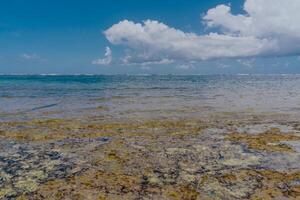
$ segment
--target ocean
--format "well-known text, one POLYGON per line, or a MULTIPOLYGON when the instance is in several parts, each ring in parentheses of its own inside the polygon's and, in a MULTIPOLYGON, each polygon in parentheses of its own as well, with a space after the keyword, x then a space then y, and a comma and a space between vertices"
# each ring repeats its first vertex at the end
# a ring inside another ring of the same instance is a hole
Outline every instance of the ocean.
POLYGON ((184 76, 166 75, 133 76, 127 75, 76 75, 72 76, 52 75, 1 75, 0 80, 0 120, 24 120, 38 117, 45 118, 93 116, 103 115, 117 119, 136 117, 148 118, 155 117, 171 117, 178 118, 192 115, 196 116, 214 112, 270 112, 296 114, 300 108, 300 75, 188 75, 184 76))

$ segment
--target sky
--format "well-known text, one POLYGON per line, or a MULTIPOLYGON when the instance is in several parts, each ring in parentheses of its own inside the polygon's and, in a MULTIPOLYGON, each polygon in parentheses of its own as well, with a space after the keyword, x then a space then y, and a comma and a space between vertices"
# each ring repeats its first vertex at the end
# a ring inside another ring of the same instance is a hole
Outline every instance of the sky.
POLYGON ((300 73, 300 0, 160 0, 87 0, 83 1, 65 0, 11 0, 0 2, 0 74, 245 74, 287 74, 300 73))

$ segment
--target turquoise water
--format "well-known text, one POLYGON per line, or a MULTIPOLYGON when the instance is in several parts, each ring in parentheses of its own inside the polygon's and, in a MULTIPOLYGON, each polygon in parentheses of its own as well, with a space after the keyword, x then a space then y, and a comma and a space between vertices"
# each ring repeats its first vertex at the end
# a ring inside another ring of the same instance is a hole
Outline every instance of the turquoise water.
POLYGON ((176 76, 169 75, 161 76, 128 76, 124 75, 108 76, 48 76, 44 75, 28 76, 4 76, 0 77, 0 120, 20 120, 41 117, 65 117, 96 116, 115 118, 130 117, 153 117, 157 116, 170 117, 197 115, 218 111, 227 112, 244 111, 250 109, 257 112, 276 112, 297 113, 300 108, 300 76, 296 75, 211 75, 176 76))

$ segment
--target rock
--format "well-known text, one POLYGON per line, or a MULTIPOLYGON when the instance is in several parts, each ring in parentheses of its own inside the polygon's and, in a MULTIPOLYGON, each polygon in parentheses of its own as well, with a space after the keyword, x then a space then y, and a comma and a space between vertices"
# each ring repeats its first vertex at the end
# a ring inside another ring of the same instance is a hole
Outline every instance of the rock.
POLYGON ((27 193, 35 191, 38 187, 38 185, 36 181, 34 180, 29 178, 29 179, 20 180, 15 183, 14 186, 19 190, 25 193, 27 193))

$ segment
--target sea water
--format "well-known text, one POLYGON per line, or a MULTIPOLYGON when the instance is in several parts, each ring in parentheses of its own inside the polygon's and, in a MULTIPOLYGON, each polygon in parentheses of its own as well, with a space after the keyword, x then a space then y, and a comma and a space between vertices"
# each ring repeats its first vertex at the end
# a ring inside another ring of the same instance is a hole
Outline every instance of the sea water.
POLYGON ((15 120, 23 120, 35 118, 97 116, 112 118, 167 117, 195 116, 217 112, 257 112, 262 113, 267 112, 297 114, 300 109, 300 75, 188 75, 184 76, 168 75, 149 75, 141 76, 119 75, 72 75, 68 76, 58 75, 0 75, 0 121, 15 120))

